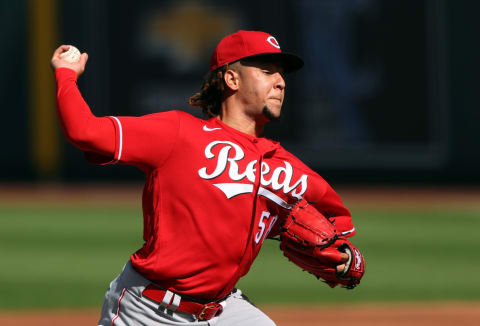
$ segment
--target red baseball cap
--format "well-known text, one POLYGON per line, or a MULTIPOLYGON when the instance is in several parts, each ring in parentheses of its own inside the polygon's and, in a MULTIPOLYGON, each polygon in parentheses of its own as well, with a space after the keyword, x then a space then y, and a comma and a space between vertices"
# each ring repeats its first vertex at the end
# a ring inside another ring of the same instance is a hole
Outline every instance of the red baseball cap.
POLYGON ((274 36, 267 33, 259 31, 250 31, 240 30, 223 38, 218 44, 212 55, 210 63, 210 70, 212 71, 222 66, 242 59, 254 57, 270 57, 275 60, 279 60, 286 73, 295 71, 303 67, 303 60, 298 56, 294 54, 283 52, 274 36))

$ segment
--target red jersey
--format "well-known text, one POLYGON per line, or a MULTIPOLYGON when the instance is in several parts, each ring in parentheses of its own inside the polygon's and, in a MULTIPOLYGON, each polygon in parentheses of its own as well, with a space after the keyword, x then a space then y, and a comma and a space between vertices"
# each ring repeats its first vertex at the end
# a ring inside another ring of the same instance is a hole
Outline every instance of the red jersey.
POLYGON ((274 236, 291 203, 302 197, 315 203, 316 208, 326 216, 335 216, 337 228, 348 237, 355 233, 349 211, 343 205, 338 196, 322 178, 276 142, 265 138, 254 137, 232 128, 215 118, 205 121, 180 111, 172 111, 137 117, 111 117, 97 118, 90 116, 75 84, 75 79, 67 69, 57 69, 59 114, 62 125, 70 141, 89 153, 87 157, 93 163, 116 162, 137 166, 146 174, 146 181, 143 194, 144 246, 131 256, 132 264, 137 271, 147 278, 175 292, 208 299, 223 297, 229 293, 241 277, 246 274, 257 255, 265 238, 274 236), (81 124, 94 130, 84 131, 89 136, 68 136, 72 113, 89 121, 81 124), (95 136, 95 129, 100 130, 101 134, 95 136))

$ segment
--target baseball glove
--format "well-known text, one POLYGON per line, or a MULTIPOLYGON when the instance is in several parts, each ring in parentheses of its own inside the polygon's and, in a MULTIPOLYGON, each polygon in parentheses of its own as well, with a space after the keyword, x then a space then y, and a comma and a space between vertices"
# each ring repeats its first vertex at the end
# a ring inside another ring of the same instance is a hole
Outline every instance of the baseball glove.
POLYGON ((363 256, 358 249, 353 246, 347 239, 341 237, 337 232, 334 224, 311 205, 306 200, 302 199, 296 203, 283 223, 280 231, 280 247, 286 257, 296 265, 326 282, 332 288, 339 284, 348 289, 353 289, 359 284, 365 270, 365 262, 363 256), (337 265, 342 264, 342 253, 346 253, 349 257, 342 272, 337 272, 337 265))

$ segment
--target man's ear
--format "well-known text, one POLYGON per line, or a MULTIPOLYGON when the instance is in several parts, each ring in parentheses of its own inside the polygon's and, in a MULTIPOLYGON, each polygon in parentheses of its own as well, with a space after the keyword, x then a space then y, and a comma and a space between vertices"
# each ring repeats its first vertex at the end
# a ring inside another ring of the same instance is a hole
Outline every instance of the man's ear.
POLYGON ((239 77, 238 72, 235 71, 231 69, 228 69, 224 74, 223 78, 224 78, 225 85, 231 90, 234 91, 238 90, 239 82, 239 77))

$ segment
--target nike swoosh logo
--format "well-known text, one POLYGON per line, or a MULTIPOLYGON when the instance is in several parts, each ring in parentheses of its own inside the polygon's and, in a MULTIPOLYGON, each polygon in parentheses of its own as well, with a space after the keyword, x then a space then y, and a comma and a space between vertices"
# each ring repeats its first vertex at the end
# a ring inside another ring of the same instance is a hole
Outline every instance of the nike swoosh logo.
POLYGON ((208 128, 205 124, 203 127, 203 130, 208 132, 210 131, 219 130, 222 128, 208 128))

